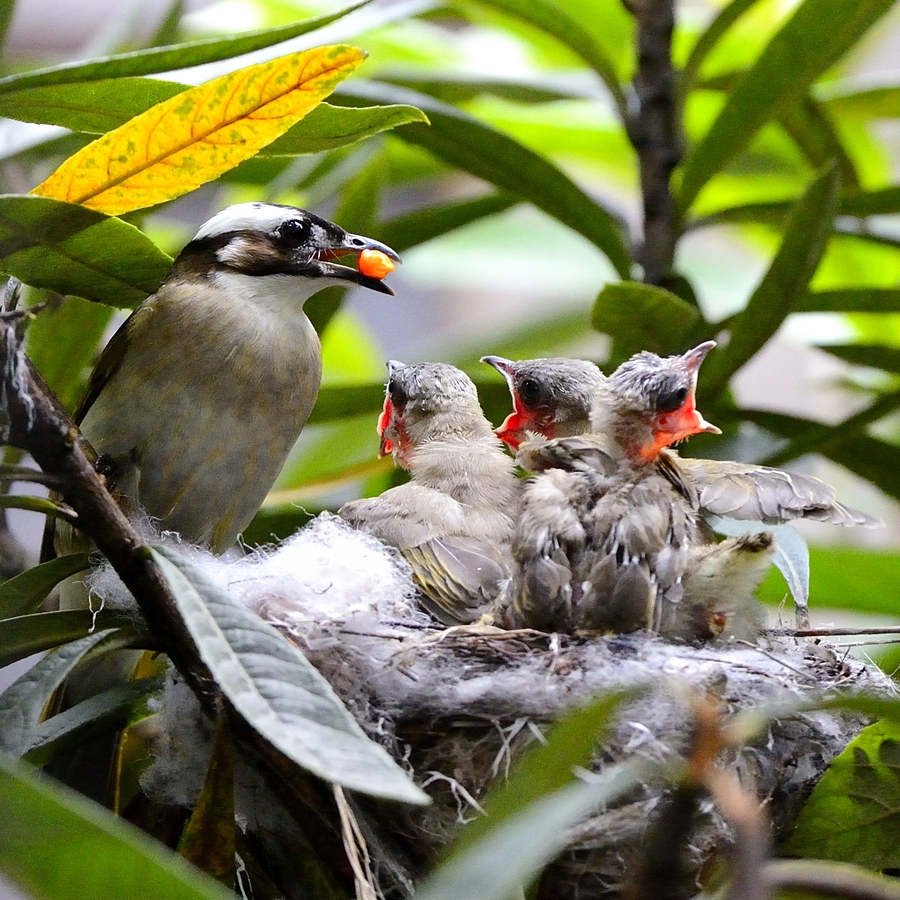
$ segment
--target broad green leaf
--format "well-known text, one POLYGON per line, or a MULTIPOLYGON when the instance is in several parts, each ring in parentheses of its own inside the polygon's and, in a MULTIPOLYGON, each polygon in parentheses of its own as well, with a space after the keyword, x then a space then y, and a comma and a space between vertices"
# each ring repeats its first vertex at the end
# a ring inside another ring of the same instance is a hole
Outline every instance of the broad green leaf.
POLYGON ((646 766, 632 761, 610 769, 589 783, 576 782, 532 802, 518 813, 503 820, 473 845, 467 845, 453 855, 416 890, 416 900, 459 900, 464 897, 482 900, 504 900, 521 895, 521 890, 566 845, 568 830, 599 805, 610 802, 638 785, 647 777, 646 766))
POLYGON ((207 877, 142 832, 95 803, 89 801, 49 779, 39 779, 29 767, 0 756, 0 871, 36 900, 84 900, 86 885, 93 900, 121 900, 125 897, 165 898, 169 900, 233 900, 234 894, 207 877))
MULTIPOLYGON (((547 160, 506 135, 452 107, 411 91, 370 83, 363 86, 357 82, 353 87, 353 95, 390 103, 407 103, 423 110, 431 123, 430 127, 411 125, 397 129, 394 134, 405 141, 422 147, 445 161, 489 182, 499 188, 527 200, 584 236, 604 252, 622 277, 629 277, 631 262, 625 243, 624 226, 611 213, 584 193, 569 177, 547 160)), ((350 99, 347 87, 340 94, 342 100, 350 99)))
POLYGON ((900 289, 892 288, 849 288, 827 291, 811 291, 799 298, 795 312, 839 312, 843 313, 862 312, 887 313, 892 312, 900 312, 900 289))
POLYGON ((589 30, 583 28, 579 20, 569 15, 564 8, 549 0, 531 0, 527 3, 522 3, 517 0, 478 0, 483 4, 520 19, 557 39, 586 63, 602 80, 612 97, 620 116, 624 120, 628 114, 627 101, 615 71, 615 67, 605 49, 589 30))
POLYGON ((26 331, 26 352, 42 377, 67 409, 74 409, 84 389, 86 381, 115 310, 110 305, 88 301, 76 296, 57 297, 34 318, 26 331), (59 353, 60 335, 65 335, 67 352, 59 353))
POLYGON ((380 746, 371 741, 322 676, 286 637, 215 585, 202 570, 167 548, 156 548, 151 551, 175 597, 179 610, 203 660, 223 693, 248 724, 295 763, 322 778, 365 793, 412 803, 428 803, 428 798, 380 746))
POLYGON ((900 867, 900 845, 896 839, 900 824, 900 723, 883 721, 864 729, 832 763, 803 808, 794 830, 780 851, 792 855, 821 857, 836 861, 854 863, 875 869, 900 867))
MULTIPOLYGON (((830 545, 826 547, 809 547, 810 602, 813 609, 843 609, 896 617, 896 586, 900 580, 900 554, 895 552, 868 550, 850 546, 830 545)), ((763 602, 779 605, 784 598, 785 586, 781 576, 773 570, 760 587, 758 595, 763 602)))
POLYGON ((102 301, 115 306, 135 306, 156 289, 171 267, 171 259, 134 226, 86 208, 46 197, 7 195, 0 197, 0 269, 31 285, 102 301))
POLYGON ((780 30, 767 44, 754 64, 735 87, 712 126, 687 156, 678 201, 682 209, 688 209, 704 185, 750 143, 751 139, 766 122, 779 116, 784 109, 799 102, 808 92, 814 81, 842 57, 871 26, 894 5, 892 0, 804 0, 780 30))
POLYGON ((318 48, 240 69, 191 89, 157 105, 83 148, 33 190, 35 194, 63 199, 114 215, 150 206, 181 196, 239 164, 279 137, 333 91, 365 58, 361 51, 343 44, 318 48))
POLYGON ((900 373, 900 348, 868 344, 851 344, 849 345, 820 345, 819 349, 824 350, 846 361, 859 365, 882 369, 891 372, 900 373))
POLYGON ((236 828, 235 817, 234 751, 226 712, 221 711, 218 716, 204 784, 196 805, 181 835, 178 846, 180 855, 228 887, 233 887, 235 879, 235 846, 236 828))
POLYGON ((165 675, 154 675, 117 685, 90 697, 38 724, 33 731, 30 744, 23 758, 35 765, 45 765, 52 759, 57 758, 62 750, 103 734, 118 731, 152 714, 148 707, 150 698, 161 693, 165 685, 165 675))
POLYGON ((35 612, 55 586, 66 578, 89 567, 89 554, 83 553, 62 556, 32 568, 0 584, 0 620, 28 614, 35 612))
POLYGON ((646 350, 666 355, 685 350, 688 337, 703 319, 697 307, 662 288, 635 282, 627 282, 607 284, 596 298, 591 318, 594 328, 610 335, 614 342, 609 364, 615 365, 639 351, 646 350))
POLYGON ((35 730, 41 719, 43 711, 56 690, 78 662, 93 652, 121 649, 131 644, 135 637, 134 629, 106 629, 67 644, 46 655, 12 684, 0 697, 0 750, 19 757, 31 747, 35 730))
POLYGON ((250 32, 231 38, 211 38, 170 46, 124 53, 103 59, 65 64, 9 76, 0 80, 0 93, 5 94, 36 86, 67 84, 150 74, 181 69, 232 58, 271 46, 318 29, 365 5, 368 0, 364 0, 329 14, 282 26, 250 32))
POLYGON ((134 621, 134 615, 119 611, 102 610, 95 612, 88 610, 69 610, 63 611, 29 614, 0 621, 0 668, 38 652, 80 639, 98 630, 130 627, 134 621))
POLYGON ((772 336, 805 293, 830 237, 839 182, 836 167, 832 165, 816 178, 793 209, 786 224, 781 245, 772 263, 742 312, 737 315, 730 324, 730 338, 725 348, 711 355, 704 365, 699 381, 698 394, 703 402, 708 402, 721 394, 730 379, 772 336))
POLYGON ((442 204, 431 204, 426 208, 382 222, 379 226, 379 238, 396 250, 402 251, 421 244, 482 219, 503 212, 520 202, 519 198, 501 191, 476 198, 442 204))
MULTIPOLYGON (((85 133, 102 134, 119 127, 157 104, 190 90, 188 85, 148 78, 120 79, 26 89, 7 96, 0 94, 0 115, 23 121, 57 125, 85 133)), ((259 151, 262 156, 289 156, 315 153, 348 145, 380 132, 411 122, 428 122, 424 114, 410 106, 336 107, 322 103, 270 144, 259 151)))

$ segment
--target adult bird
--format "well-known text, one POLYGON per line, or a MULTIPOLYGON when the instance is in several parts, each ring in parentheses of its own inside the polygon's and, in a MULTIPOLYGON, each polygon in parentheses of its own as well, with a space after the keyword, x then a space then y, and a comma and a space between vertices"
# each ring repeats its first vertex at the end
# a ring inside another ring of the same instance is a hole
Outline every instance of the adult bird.
POLYGON ((338 261, 345 257, 356 260, 363 251, 377 251, 398 262, 398 254, 380 242, 352 233, 307 211, 279 204, 248 202, 228 207, 205 223, 178 256, 159 290, 142 302, 110 340, 94 369, 75 417, 127 510, 146 512, 163 529, 177 532, 186 540, 221 552, 229 548, 257 511, 275 481, 316 400, 321 380, 322 360, 319 339, 303 308, 306 299, 329 285, 359 285, 388 295, 394 292, 380 280, 338 261))
MULTIPOLYGON (((765 466, 729 461, 683 458, 669 448, 662 456, 681 472, 684 479, 696 491, 699 506, 704 513, 773 524, 804 518, 847 526, 858 525, 872 526, 880 524, 878 520, 839 502, 832 487, 815 477, 765 466)), ((585 435, 604 425, 591 420, 596 399, 603 398, 607 377, 590 361, 560 357, 513 361, 497 356, 486 356, 481 359, 496 369, 507 379, 514 408, 497 430, 497 435, 515 451, 532 435, 539 435, 550 439, 585 435)))
POLYGON ((378 424, 381 456, 392 453, 395 463, 410 472, 411 481, 389 489, 377 497, 351 501, 343 505, 338 514, 353 526, 371 533, 398 550, 411 565, 422 594, 423 605, 442 622, 449 625, 471 623, 491 609, 509 577, 508 553, 521 487, 510 458, 481 410, 475 386, 467 375, 450 364, 428 363, 409 365, 390 360, 385 402, 378 424))
POLYGON ((771 536, 764 532, 714 544, 709 540, 698 509, 696 489, 664 452, 666 446, 700 432, 719 433, 697 410, 694 399, 699 366, 714 344, 708 341, 682 355, 665 358, 642 352, 621 365, 601 386, 593 400, 590 434, 525 443, 518 456, 526 468, 540 473, 525 486, 522 511, 513 542, 513 602, 507 618, 512 625, 564 631, 629 631, 641 628, 671 636, 708 639, 728 626, 730 633, 752 600, 752 591, 768 566, 771 536))

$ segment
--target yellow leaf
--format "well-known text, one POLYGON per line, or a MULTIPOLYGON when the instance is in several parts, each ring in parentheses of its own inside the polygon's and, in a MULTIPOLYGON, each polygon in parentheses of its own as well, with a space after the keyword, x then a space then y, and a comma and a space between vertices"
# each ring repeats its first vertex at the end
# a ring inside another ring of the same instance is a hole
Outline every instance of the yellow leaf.
POLYGON ((195 87, 157 105, 81 149, 31 192, 79 204, 114 216, 179 197, 238 165, 280 136, 327 97, 365 58, 365 52, 345 44, 317 48, 247 67, 195 87))

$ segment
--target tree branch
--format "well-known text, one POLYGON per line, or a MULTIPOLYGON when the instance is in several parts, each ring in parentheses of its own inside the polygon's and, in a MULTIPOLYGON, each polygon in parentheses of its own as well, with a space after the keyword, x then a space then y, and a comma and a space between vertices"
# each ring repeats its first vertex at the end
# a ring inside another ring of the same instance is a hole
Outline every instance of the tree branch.
POLYGON ((671 59, 671 42, 674 25, 674 0, 632 0, 628 5, 636 20, 638 66, 633 82, 637 106, 627 124, 628 135, 638 155, 644 215, 643 244, 636 250, 636 258, 644 268, 644 282, 665 287, 671 282, 675 246, 680 231, 679 218, 670 186, 671 173, 682 157, 681 123, 676 90, 676 78, 671 59))

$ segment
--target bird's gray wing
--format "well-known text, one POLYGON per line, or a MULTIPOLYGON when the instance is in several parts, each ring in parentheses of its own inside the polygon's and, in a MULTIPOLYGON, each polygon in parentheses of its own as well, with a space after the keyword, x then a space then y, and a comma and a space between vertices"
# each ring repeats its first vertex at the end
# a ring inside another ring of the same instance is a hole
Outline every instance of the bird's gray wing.
POLYGON ((585 435, 549 440, 537 436, 522 445, 517 454, 516 461, 525 470, 532 473, 539 473, 551 468, 572 471, 592 472, 601 475, 611 475, 618 467, 610 442, 604 435, 596 434, 585 435))
POLYGON ((840 503, 829 485, 815 477, 764 466, 725 461, 678 458, 678 463, 687 478, 696 488, 701 509, 708 513, 774 524, 802 518, 847 526, 856 525, 875 527, 881 524, 880 520, 840 503))

